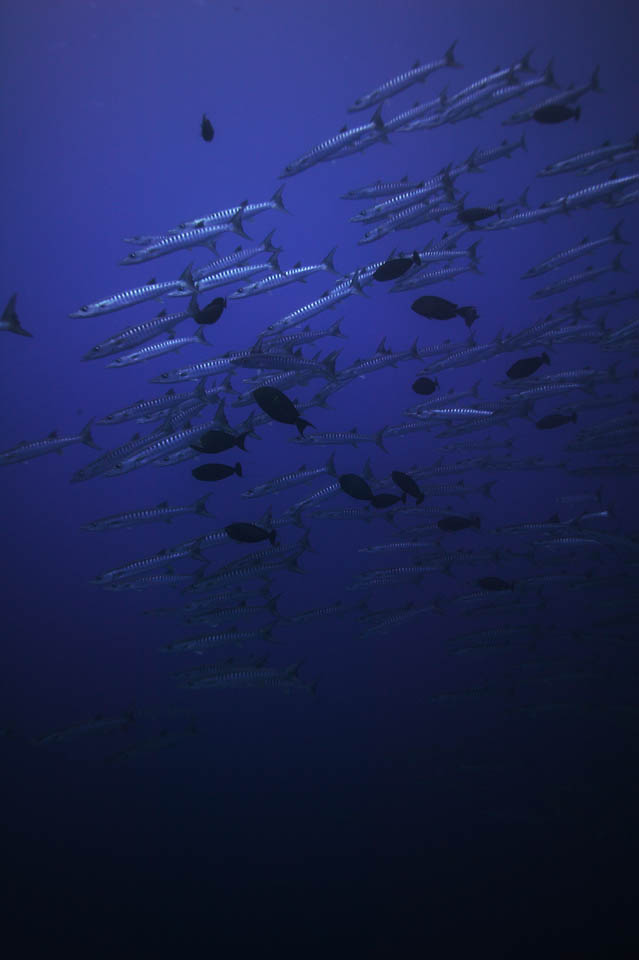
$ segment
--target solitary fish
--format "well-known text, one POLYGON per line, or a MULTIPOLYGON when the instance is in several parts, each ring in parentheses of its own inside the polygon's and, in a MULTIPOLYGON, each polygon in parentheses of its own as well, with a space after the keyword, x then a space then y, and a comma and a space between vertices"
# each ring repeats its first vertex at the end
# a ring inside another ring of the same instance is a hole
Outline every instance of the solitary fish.
POLYGON ((478 316, 476 308, 472 306, 460 307, 450 301, 440 297, 432 296, 421 296, 411 304, 411 309, 419 315, 429 319, 439 319, 444 320, 451 319, 458 315, 463 317, 467 327, 470 327, 478 316))
POLYGON ((577 106, 573 108, 565 104, 549 104, 534 111, 533 115, 533 119, 542 124, 556 124, 573 118, 577 121, 580 117, 581 111, 581 107, 577 106))
POLYGON ((15 309, 17 294, 13 294, 5 308, 0 319, 0 330, 4 330, 28 337, 32 337, 32 334, 28 332, 21 326, 15 309))
POLYGON ((515 362, 506 372, 506 376, 510 379, 520 379, 528 377, 535 373, 543 364, 550 364, 550 360, 548 355, 545 351, 539 356, 523 358, 515 362))
POLYGON ((350 496, 356 499, 370 501, 373 499, 373 493, 368 483, 362 478, 355 474, 345 474, 339 477, 339 483, 342 490, 350 496))
POLYGON ((294 403, 281 391, 276 388, 264 386, 256 389, 253 393, 253 397, 262 410, 270 417, 278 422, 296 425, 299 432, 302 437, 305 428, 313 425, 305 419, 301 418, 294 403))
POLYGON ((194 313, 194 319, 199 324, 213 324, 218 321, 226 307, 227 303, 226 298, 222 297, 217 297, 211 301, 208 305, 194 313))
POLYGON ((391 476, 393 481, 403 492, 415 498, 418 505, 422 503, 424 499, 424 494, 411 476, 401 471, 392 471, 391 476))
POLYGON ((228 525, 224 528, 228 536, 233 540, 244 543, 253 543, 268 540, 275 545, 277 535, 274 529, 270 531, 251 523, 243 522, 236 522, 228 525))
POLYGON ((222 480, 227 478, 234 474, 242 477, 242 470, 241 463, 237 462, 234 467, 223 464, 212 463, 200 465, 191 471, 194 478, 198 480, 212 482, 222 480))
POLYGON ((413 391, 420 395, 429 395, 433 393, 439 385, 437 379, 433 379, 423 376, 416 379, 412 386, 413 391))
POLYGON ((210 121, 205 113, 202 115, 201 126, 201 135, 204 140, 208 142, 212 141, 214 137, 214 129, 210 121))
POLYGON ((567 424, 571 422, 576 423, 577 421, 577 413, 573 412, 572 414, 549 414, 541 418, 536 424, 537 429, 553 429, 567 424))
POLYGON ((421 266, 421 260, 416 250, 411 257, 401 257, 389 259, 379 266, 373 274, 373 278, 379 282, 384 282, 393 281, 404 275, 412 266, 421 266))

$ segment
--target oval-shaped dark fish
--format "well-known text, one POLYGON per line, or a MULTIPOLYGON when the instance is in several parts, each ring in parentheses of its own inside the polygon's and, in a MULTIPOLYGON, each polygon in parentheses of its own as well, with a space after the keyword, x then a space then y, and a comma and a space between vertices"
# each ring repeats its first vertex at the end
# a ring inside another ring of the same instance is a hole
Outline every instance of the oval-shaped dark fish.
POLYGON ((421 261, 416 250, 411 257, 401 257, 389 259, 378 268, 373 275, 373 278, 379 282, 386 282, 395 280, 402 276, 413 266, 421 266, 421 261))
POLYGON ((533 114, 533 119, 542 124, 557 124, 573 118, 578 121, 582 110, 579 106, 573 108, 563 104, 550 104, 539 108, 533 114))
POLYGON ((392 506, 400 502, 406 503, 406 493, 402 497, 388 493, 381 493, 373 496, 370 501, 371 505, 375 508, 380 509, 384 509, 392 506))
POLYGON ((438 380, 425 377, 420 377, 411 385, 414 392, 420 395, 431 395, 439 386, 438 380))
POLYGON ((509 582, 495 576, 487 576, 477 580, 477 584, 481 589, 497 591, 514 590, 514 582, 509 582))
POLYGON ((204 140, 208 142, 212 141, 214 137, 214 129, 211 123, 206 114, 203 114, 201 122, 201 135, 204 140))
POLYGON ((194 319, 199 324, 212 324, 217 322, 226 308, 227 302, 226 298, 222 297, 217 297, 195 314, 194 319))
POLYGON ((439 319, 444 320, 453 318, 458 314, 458 309, 457 305, 443 298, 435 296, 421 296, 411 304, 411 309, 420 316, 431 319, 439 319))
POLYGON ((253 391, 253 398, 263 411, 276 421, 282 423, 296 425, 301 436, 306 426, 313 426, 310 422, 300 417, 295 405, 282 391, 272 387, 260 387, 253 391))
POLYGON ((424 495, 415 481, 410 475, 400 471, 392 471, 391 476, 394 483, 405 493, 415 498, 419 505, 424 499, 424 495))
POLYGON ((371 501, 373 497, 373 493, 367 482, 362 478, 355 474, 345 474, 339 477, 339 482, 343 491, 353 498, 361 500, 371 501))
POLYGON ((438 528, 445 532, 455 532, 474 527, 480 529, 480 518, 477 516, 466 517, 454 515, 450 515, 440 519, 437 523, 438 528))
POLYGON ((546 415, 536 422, 537 429, 553 429, 567 424, 571 422, 576 423, 577 421, 577 413, 573 412, 572 414, 566 415, 557 413, 546 415))
POLYGON ((238 461, 234 467, 223 464, 212 463, 200 465, 191 471, 194 478, 201 481, 213 482, 225 479, 234 474, 242 477, 242 470, 241 465, 238 461))
POLYGON ((464 208, 458 213, 457 218, 460 222, 467 224, 473 224, 482 220, 487 219, 493 216, 500 216, 500 207, 493 208, 481 207, 474 207, 464 208))
POLYGON ((277 535, 275 530, 267 530, 254 524, 245 522, 235 522, 224 527, 225 531, 230 538, 238 542, 247 543, 253 543, 268 540, 274 545, 277 535))
POLYGON ((515 362, 506 372, 506 376, 510 379, 521 379, 532 375, 544 364, 550 364, 550 358, 545 351, 539 356, 523 358, 515 362))
POLYGON ((241 447, 239 449, 245 450, 244 442, 248 433, 244 433, 239 435, 230 434, 222 430, 211 429, 203 433, 197 442, 191 444, 192 448, 202 453, 213 454, 223 452, 235 446, 241 447))

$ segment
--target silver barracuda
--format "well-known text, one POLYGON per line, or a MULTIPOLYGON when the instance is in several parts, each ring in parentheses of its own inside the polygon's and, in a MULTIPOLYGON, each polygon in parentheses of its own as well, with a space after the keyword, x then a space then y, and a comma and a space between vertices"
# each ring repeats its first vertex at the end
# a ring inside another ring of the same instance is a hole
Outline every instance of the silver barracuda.
POLYGON ((70 318, 93 317, 112 312, 154 299, 162 295, 178 289, 186 294, 193 294, 196 290, 191 273, 191 266, 189 265, 176 281, 156 282, 151 282, 143 286, 134 288, 93 303, 82 306, 79 310, 69 314, 70 318))
POLYGON ((10 449, 0 453, 0 465, 6 465, 19 462, 28 462, 37 457, 53 453, 61 454, 65 447, 79 443, 84 444, 95 449, 100 449, 94 441, 91 432, 93 417, 77 435, 69 436, 59 436, 55 430, 42 440, 31 442, 22 442, 10 449))
POLYGON ((457 40, 446 51, 442 58, 425 64, 415 63, 411 69, 392 78, 370 92, 356 99, 348 111, 355 112, 366 109, 389 98, 419 82, 423 82, 432 74, 438 70, 446 67, 461 68, 461 64, 455 59, 454 51, 457 40))

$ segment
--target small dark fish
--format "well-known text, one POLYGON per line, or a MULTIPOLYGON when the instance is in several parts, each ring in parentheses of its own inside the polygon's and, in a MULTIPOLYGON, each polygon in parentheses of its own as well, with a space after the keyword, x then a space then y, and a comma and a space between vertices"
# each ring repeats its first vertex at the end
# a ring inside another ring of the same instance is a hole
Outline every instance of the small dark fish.
POLYGON ((197 312, 194 316, 195 321, 199 324, 213 324, 218 321, 227 305, 227 300, 223 297, 217 297, 207 305, 197 312))
POLYGON ((431 395, 439 386, 438 380, 425 377, 419 377, 412 385, 413 391, 421 395, 431 395))
POLYGON ((212 463, 200 465, 191 471, 194 478, 201 481, 213 482, 225 479, 234 474, 242 477, 242 469, 239 462, 233 467, 223 464, 212 463))
POLYGON ((400 471, 392 471, 391 476, 394 483, 405 493, 415 498, 418 505, 424 501, 424 494, 412 477, 407 474, 400 471))
POLYGON ((406 503, 406 494, 404 493, 401 497, 390 493, 380 493, 372 497, 370 502, 373 507, 379 509, 384 509, 394 505, 401 501, 402 503, 406 503))
POLYGON ((480 518, 477 516, 466 517, 454 515, 442 517, 437 523, 438 528, 445 532, 456 532, 473 527, 479 529, 480 527, 480 518))
POLYGON ((277 534, 275 530, 267 530, 254 524, 245 522, 237 522, 227 525, 224 529, 228 536, 233 540, 244 543, 253 543, 268 540, 275 545, 277 534))
POLYGON ((556 124, 573 118, 577 121, 580 117, 581 111, 581 107, 577 106, 573 108, 563 104, 550 104, 537 109, 533 114, 533 119, 542 124, 556 124))
POLYGON ((206 114, 203 113, 201 123, 201 134, 203 139, 208 142, 212 141, 214 137, 214 129, 211 123, 206 114))
POLYGON ((471 326, 474 321, 479 316, 476 308, 471 306, 461 307, 443 298, 435 296, 421 296, 412 303, 411 308, 417 314, 429 319, 437 319, 444 320, 451 319, 458 315, 462 316, 467 326, 471 326))
POLYGON ((415 251, 411 257, 401 257, 389 259, 378 268, 373 275, 373 279, 382 282, 386 282, 395 280, 402 276, 413 266, 421 266, 421 261, 418 253, 415 251))
POLYGON ((509 582, 495 576, 487 576, 477 580, 477 584, 481 589, 486 590, 498 591, 513 590, 515 585, 513 581, 509 582))
POLYGON ((457 219, 461 222, 467 224, 473 224, 482 220, 495 216, 501 217, 501 211, 499 207, 494 208, 490 208, 478 206, 461 209, 457 215, 457 219))
POLYGON ((294 403, 281 391, 272 387, 261 387, 253 391, 253 398, 264 412, 278 422, 296 425, 301 436, 307 426, 314 427, 310 422, 300 417, 294 403))
POLYGON ((221 453, 237 445, 240 449, 245 450, 244 442, 248 435, 248 431, 239 435, 230 434, 222 430, 217 430, 214 429, 204 432, 200 437, 198 442, 191 444, 191 447, 199 452, 210 454, 221 453))
POLYGON ((523 358, 515 362, 506 372, 506 376, 510 379, 521 379, 532 375, 544 364, 550 364, 550 358, 545 351, 539 356, 523 358))
POLYGON ((576 423, 577 421, 577 413, 573 412, 572 414, 566 415, 557 413, 546 415, 536 422, 537 429, 553 429, 567 424, 571 422, 576 423))
POLYGON ((345 474, 339 477, 339 482, 343 491, 353 498, 367 501, 371 501, 373 497, 373 493, 368 483, 362 478, 355 474, 345 474))

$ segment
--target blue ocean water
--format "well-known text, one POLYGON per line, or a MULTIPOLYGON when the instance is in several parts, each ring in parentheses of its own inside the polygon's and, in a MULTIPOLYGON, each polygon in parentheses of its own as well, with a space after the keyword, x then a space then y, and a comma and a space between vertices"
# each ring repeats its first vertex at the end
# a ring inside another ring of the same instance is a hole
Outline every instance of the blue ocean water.
MULTIPOLYGON (((198 460, 70 484, 73 474, 100 454, 78 443, 57 454, 1 467, 4 567, 2 651, 3 849, 11 891, 4 904, 25 948, 52 941, 83 952, 219 949, 369 954, 375 947, 408 957, 431 947, 441 957, 490 948, 493 956, 622 957, 638 947, 635 926, 637 667, 636 342, 608 351, 600 339, 522 348, 438 373, 439 395, 473 388, 487 404, 504 398, 499 382, 514 361, 550 349, 539 376, 590 366, 603 374, 596 387, 536 402, 529 418, 442 439, 430 431, 334 450, 339 474, 363 472, 368 457, 374 476, 472 459, 457 472, 419 480, 422 485, 463 482, 467 496, 427 497, 425 513, 338 520, 304 512, 302 525, 277 528, 286 548, 308 529, 312 549, 300 557, 301 574, 280 569, 268 582, 283 618, 342 601, 345 613, 273 626, 274 641, 166 657, 158 649, 201 630, 179 615, 189 596, 167 586, 113 593, 88 582, 95 576, 238 521, 257 523, 269 506, 275 518, 325 480, 252 501, 240 493, 281 474, 322 465, 333 448, 294 445, 295 427, 272 422, 214 461, 242 465, 243 474, 208 486, 190 475, 198 460), (449 513, 480 516, 481 528, 435 537, 441 551, 500 552, 472 565, 454 562, 421 578, 351 591, 362 571, 414 563, 414 551, 368 554, 361 548, 392 542, 449 513), (182 689, 170 674, 231 657, 238 665, 263 656, 278 671, 300 663, 298 688, 182 689), (211 519, 192 515, 130 529, 89 532, 82 525, 122 511, 191 503, 208 491, 211 519), (566 527, 566 536, 601 539, 544 548, 535 533, 505 534, 496 528, 609 509, 611 515, 566 527), (570 449, 581 432, 625 416, 627 430, 611 444, 570 449), (370 633, 357 604, 377 611, 438 606, 370 633), (490 575, 515 581, 515 590, 477 604, 457 601, 490 575), (569 404, 579 419, 555 430, 536 430, 533 422, 569 404), (460 653, 466 633, 500 630, 482 646, 460 653), (135 722, 101 733, 96 717, 123 717, 130 710, 135 722), (93 722, 95 729, 46 744, 46 735, 93 722), (620 403, 588 409, 594 397, 620 403), (473 490, 492 481, 492 498, 473 490)), ((468 206, 516 202, 526 187, 531 208, 605 179, 612 173, 537 177, 553 161, 637 134, 636 12, 626 3, 394 4, 68 2, 5 4, 2 12, 3 130, 2 305, 17 291, 17 314, 32 339, 1 333, 2 450, 49 435, 75 436, 87 422, 167 389, 148 381, 161 372, 251 346, 265 327, 332 288, 337 278, 323 273, 259 297, 229 302, 218 324, 204 328, 209 342, 123 369, 80 360, 99 341, 187 301, 166 299, 91 318, 69 319, 80 306, 151 280, 170 280, 211 258, 204 248, 186 249, 130 269, 117 262, 130 251, 123 236, 163 234, 175 225, 233 205, 267 200, 282 183, 287 214, 272 210, 244 223, 255 243, 274 229, 281 267, 319 262, 334 245, 336 269, 346 275, 397 250, 421 250, 456 226, 451 216, 360 245, 366 225, 348 219, 371 202, 341 199, 346 192, 377 180, 418 182, 525 132, 527 146, 454 183, 468 206), (383 119, 517 62, 529 48, 538 74, 551 58, 560 88, 586 83, 599 64, 601 91, 583 95, 579 121, 502 126, 510 114, 555 92, 543 87, 475 118, 409 133, 278 180, 285 166, 343 127, 368 122, 374 109, 348 114, 353 100, 420 62, 438 60, 454 40, 461 69, 442 69, 382 104, 383 119), (204 111, 216 130, 211 143, 199 135, 204 111)), ((409 308, 416 297, 433 294, 479 310, 471 331, 478 346, 521 331, 576 298, 637 289, 637 208, 603 203, 511 230, 470 232, 457 246, 478 240, 479 269, 442 284, 397 294, 375 282, 309 322, 318 330, 340 318, 345 339, 324 339, 302 349, 306 357, 340 348, 337 371, 374 355, 382 337, 395 352, 469 339, 463 320, 424 319, 409 308), (520 275, 555 252, 605 235, 621 220, 626 247, 611 245, 533 281, 520 275), (621 248, 625 273, 611 273, 553 298, 530 300, 533 290, 578 271, 606 266, 621 248)), ((416 421, 402 413, 422 400, 410 386, 430 361, 407 359, 355 379, 307 415, 315 432, 350 430, 372 436, 384 426, 416 421)), ((629 299, 579 318, 614 331, 637 318, 636 300, 629 299)), ((92 425, 94 440, 105 452, 156 424, 92 425)), ((206 552, 206 576, 253 549, 233 542, 206 552)), ((364 506, 341 492, 320 505, 325 511, 364 506)), ((305 403, 323 386, 316 380, 286 392, 305 403)), ((234 409, 229 396, 225 413, 234 427, 255 407, 234 409)), ((228 233, 217 244, 222 257, 246 240, 228 233)), ((193 574, 202 561, 189 557, 175 562, 175 573, 193 574)), ((257 630, 271 618, 237 618, 238 629, 257 630)), ((255 371, 238 369, 231 383, 240 392, 255 371)), ((619 177, 636 173, 636 161, 618 166, 619 177)), ((175 329, 178 337, 194 332, 190 319, 175 329)))

